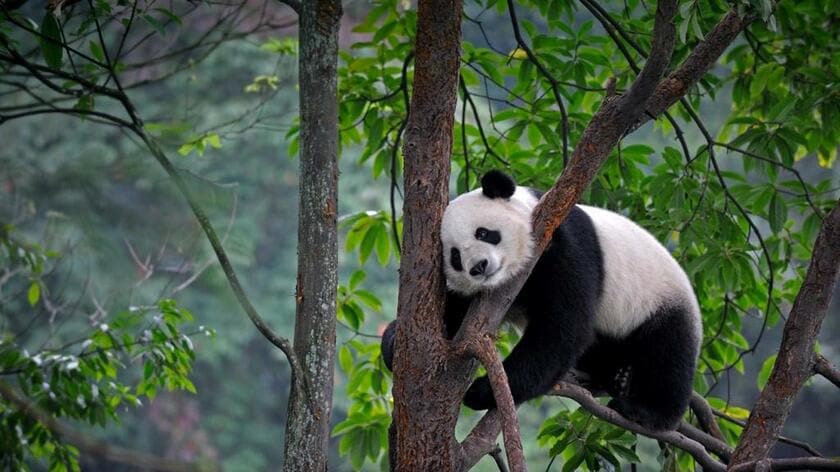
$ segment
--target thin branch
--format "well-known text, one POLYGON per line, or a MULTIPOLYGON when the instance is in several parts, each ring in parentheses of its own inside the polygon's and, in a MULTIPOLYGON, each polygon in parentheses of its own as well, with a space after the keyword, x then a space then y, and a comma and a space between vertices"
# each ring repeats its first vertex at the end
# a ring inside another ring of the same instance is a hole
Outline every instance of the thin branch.
POLYGON ((814 367, 814 371, 828 380, 838 387, 840 387, 840 370, 835 367, 822 355, 817 355, 814 367))
POLYGON ((536 56, 527 44, 522 36, 516 14, 514 0, 507 0, 508 9, 512 27, 519 48, 525 52, 529 60, 533 63, 544 78, 550 83, 554 97, 561 114, 561 120, 562 152, 564 168, 568 164, 569 158, 569 121, 567 112, 563 102, 558 82, 554 77, 536 56))
POLYGON ((470 106, 482 141, 487 152, 488 153, 501 163, 507 166, 511 166, 509 162, 496 153, 489 143, 486 136, 478 114, 477 108, 468 90, 464 81, 463 76, 459 77, 460 85, 464 96, 465 102, 469 103, 470 106))
POLYGON ((508 472, 508 469, 503 457, 502 458, 500 446, 499 448, 498 446, 492 451, 488 454, 492 457, 498 468, 500 472, 508 472))
MULTIPOLYGON (((778 441, 801 449, 816 457, 823 457, 824 455, 808 443, 790 438, 791 437, 780 435, 777 437, 778 441)), ((743 428, 746 424, 746 422, 732 417, 718 410, 713 410, 714 415, 724 420, 732 423, 738 425, 743 428)))
POLYGON ((60 422, 33 402, 23 396, 7 383, 0 381, 0 396, 17 410, 40 423, 53 434, 60 437, 68 443, 78 448, 81 452, 103 458, 107 460, 143 469, 177 472, 207 470, 217 470, 216 464, 210 463, 190 463, 177 460, 162 458, 112 445, 86 436, 60 422))
POLYGON ((252 323, 265 338, 283 352, 289 361, 292 372, 292 384, 294 388, 301 388, 308 399, 310 396, 304 392, 310 392, 307 382, 307 377, 304 373, 297 357, 289 340, 275 333, 259 314, 244 291, 233 267, 212 224, 204 211, 192 194, 182 176, 155 141, 147 134, 127 97, 123 95, 125 108, 136 122, 131 128, 144 143, 148 149, 173 181, 180 192, 187 202, 199 224, 202 228, 216 255, 229 284, 239 303, 252 323))
POLYGON ((677 431, 683 434, 687 437, 703 445, 706 450, 718 456, 724 463, 730 460, 733 450, 726 442, 711 435, 682 420, 677 431))
POLYGON ((721 20, 692 51, 679 68, 670 74, 658 84, 655 91, 645 104, 645 108, 650 115, 643 115, 631 128, 631 132, 649 120, 651 116, 656 116, 663 112, 685 95, 705 74, 717 61, 717 60, 748 23, 754 18, 750 16, 741 17, 734 8, 724 16, 721 20))
POLYGON ((714 416, 713 410, 704 397, 696 392, 692 392, 692 395, 690 399, 690 407, 692 411, 696 415, 698 422, 703 430, 719 440, 724 441, 725 439, 721 430, 714 416))

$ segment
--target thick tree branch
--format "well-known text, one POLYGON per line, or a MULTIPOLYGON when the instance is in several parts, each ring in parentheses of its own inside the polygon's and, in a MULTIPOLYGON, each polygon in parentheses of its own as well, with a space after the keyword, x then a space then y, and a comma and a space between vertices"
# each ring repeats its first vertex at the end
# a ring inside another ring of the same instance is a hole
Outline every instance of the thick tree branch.
POLYGON ((731 10, 706 36, 694 49, 678 68, 659 83, 654 93, 645 103, 645 110, 650 114, 641 116, 639 120, 632 126, 631 131, 636 129, 653 117, 657 116, 681 99, 703 76, 717 61, 722 54, 739 34, 752 20, 751 16, 741 17, 736 10, 731 10))
POLYGON ((114 462, 128 465, 138 468, 159 471, 176 472, 217 470, 216 464, 208 463, 191 463, 162 458, 112 445, 105 442, 91 438, 67 426, 42 409, 33 402, 23 396, 5 382, 0 382, 0 396, 15 408, 25 415, 39 422, 51 432, 77 448, 84 454, 88 454, 114 462))
POLYGON ((821 355, 817 355, 814 367, 814 372, 822 376, 834 384, 835 386, 840 387, 840 371, 831 364, 826 358, 821 355))
POLYGON ((508 461, 510 468, 514 471, 525 471, 526 467, 515 405, 508 383, 508 379, 492 338, 489 334, 476 340, 470 353, 483 364, 487 372, 487 376, 492 389, 497 407, 502 419, 502 429, 508 461))
POLYGON ((796 395, 804 383, 812 374, 815 363, 814 345, 840 273, 840 205, 836 205, 824 220, 813 250, 811 262, 804 281, 785 324, 781 346, 770 378, 751 413, 732 459, 733 466, 754 462, 765 458, 775 442, 789 413, 796 395))

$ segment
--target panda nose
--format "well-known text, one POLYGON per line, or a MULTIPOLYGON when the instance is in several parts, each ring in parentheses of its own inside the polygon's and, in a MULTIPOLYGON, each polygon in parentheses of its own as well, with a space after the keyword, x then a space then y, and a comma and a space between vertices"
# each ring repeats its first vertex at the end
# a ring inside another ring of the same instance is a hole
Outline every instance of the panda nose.
POLYGON ((469 274, 472 276, 476 276, 484 274, 488 264, 488 259, 483 259, 476 264, 470 269, 469 274))

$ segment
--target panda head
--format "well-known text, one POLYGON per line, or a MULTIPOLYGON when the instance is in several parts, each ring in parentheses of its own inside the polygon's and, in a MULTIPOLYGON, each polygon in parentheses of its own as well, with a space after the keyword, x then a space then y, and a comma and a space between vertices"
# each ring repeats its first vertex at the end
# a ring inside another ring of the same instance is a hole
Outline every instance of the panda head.
POLYGON ((526 187, 517 187, 512 178, 501 172, 493 170, 484 175, 481 180, 482 188, 461 195, 449 203, 443 217, 441 235, 443 246, 444 270, 449 290, 465 295, 469 295, 498 286, 515 276, 532 256, 534 246, 531 234, 531 212, 539 199, 526 187))

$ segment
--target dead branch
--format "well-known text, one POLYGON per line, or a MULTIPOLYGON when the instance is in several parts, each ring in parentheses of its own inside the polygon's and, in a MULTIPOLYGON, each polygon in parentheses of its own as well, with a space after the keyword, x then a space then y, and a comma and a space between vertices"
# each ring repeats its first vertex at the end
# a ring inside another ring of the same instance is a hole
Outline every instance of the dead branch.
POLYGON ((732 459, 733 467, 765 459, 774 444, 792 407, 793 402, 802 385, 812 374, 815 364, 814 345, 840 273, 840 205, 836 205, 824 220, 813 250, 812 257, 804 282, 796 298, 784 328, 783 337, 778 356, 769 380, 751 413, 732 459))

